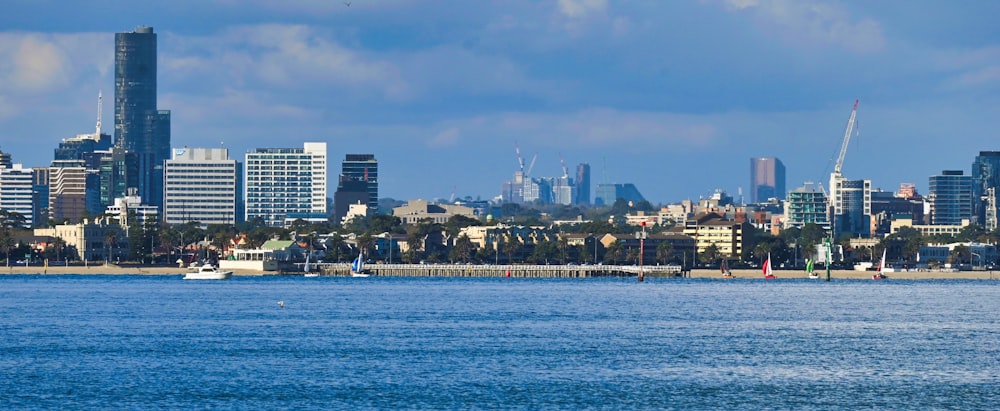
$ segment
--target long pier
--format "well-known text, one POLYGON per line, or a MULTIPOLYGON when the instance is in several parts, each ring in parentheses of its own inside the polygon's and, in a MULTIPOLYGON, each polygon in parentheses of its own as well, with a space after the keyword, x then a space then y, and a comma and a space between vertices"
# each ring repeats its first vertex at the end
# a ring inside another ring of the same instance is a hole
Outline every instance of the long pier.
MULTIPOLYGON (((612 277, 637 277, 640 271, 639 266, 631 265, 486 265, 464 264, 371 264, 365 266, 365 271, 374 276, 399 277, 484 277, 561 278, 612 277)), ((641 270, 644 276, 653 277, 676 277, 687 276, 691 273, 678 266, 644 266, 641 270)), ((350 263, 324 263, 315 265, 322 275, 337 276, 350 276, 350 263)), ((296 264, 297 268, 302 269, 302 264, 296 264)))

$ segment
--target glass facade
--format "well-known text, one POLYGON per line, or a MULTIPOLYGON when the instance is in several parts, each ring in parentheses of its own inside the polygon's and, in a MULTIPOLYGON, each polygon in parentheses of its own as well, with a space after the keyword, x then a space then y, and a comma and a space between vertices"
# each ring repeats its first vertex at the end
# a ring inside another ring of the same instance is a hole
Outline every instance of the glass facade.
POLYGON ((971 220, 973 203, 972 199, 973 185, 972 176, 965 176, 961 170, 944 170, 941 175, 929 177, 929 185, 930 221, 932 225, 960 225, 963 219, 971 220))
POLYGON ((786 178, 784 165, 779 159, 772 157, 765 157, 763 158, 751 158, 750 165, 751 183, 750 181, 751 195, 751 201, 754 203, 766 202, 771 198, 782 200, 786 198, 785 183, 786 178))
POLYGON ((577 166, 576 189, 576 198, 573 204, 586 205, 590 204, 591 199, 590 190, 591 186, 590 173, 591 172, 589 164, 585 163, 582 163, 577 166))
POLYGON ((147 204, 161 206, 163 193, 163 162, 170 157, 170 111, 157 110, 157 38, 152 27, 139 26, 134 32, 115 33, 115 145, 137 155, 140 175, 136 176, 135 182, 138 194, 147 204))
POLYGON ((829 226, 827 204, 827 199, 825 194, 811 183, 807 183, 805 186, 796 189, 789 192, 786 204, 786 217, 783 224, 784 228, 796 227, 801 228, 809 223, 814 223, 828 230, 829 226))
POLYGON ((1000 151, 981 151, 975 160, 972 166, 973 191, 972 196, 974 206, 975 222, 981 224, 989 231, 998 228, 996 192, 1000 185, 1000 151))
POLYGON ((247 221, 260 217, 268 226, 283 226, 286 217, 293 215, 326 216, 326 143, 306 143, 305 148, 260 148, 247 153, 245 163, 245 217, 247 221))
POLYGON ((373 154, 347 154, 342 164, 342 170, 341 175, 348 180, 366 182, 368 196, 367 203, 369 210, 374 211, 378 209, 378 163, 373 154))

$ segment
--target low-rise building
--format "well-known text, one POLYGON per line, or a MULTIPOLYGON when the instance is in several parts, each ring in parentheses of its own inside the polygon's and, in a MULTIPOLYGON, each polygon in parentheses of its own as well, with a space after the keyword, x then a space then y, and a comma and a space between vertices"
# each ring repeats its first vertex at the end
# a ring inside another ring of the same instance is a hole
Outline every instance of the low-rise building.
POLYGON ((127 244, 128 240, 124 230, 120 225, 99 218, 93 221, 85 218, 82 223, 58 225, 52 228, 42 228, 33 230, 36 236, 54 238, 59 238, 64 242, 68 260, 77 260, 115 262, 120 258, 126 255, 128 248, 127 244))
POLYGON ((415 224, 425 219, 429 219, 436 223, 446 223, 452 216, 461 215, 470 218, 476 218, 473 208, 456 205, 440 204, 432 204, 424 200, 412 200, 403 206, 393 208, 393 216, 400 218, 402 224, 415 224))

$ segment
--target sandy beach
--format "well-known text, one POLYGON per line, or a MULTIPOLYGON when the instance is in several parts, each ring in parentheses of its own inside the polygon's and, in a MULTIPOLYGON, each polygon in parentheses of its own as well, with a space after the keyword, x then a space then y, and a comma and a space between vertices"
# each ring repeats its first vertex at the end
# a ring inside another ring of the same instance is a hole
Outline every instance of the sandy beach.
MULTIPOLYGON (((187 269, 175 267, 160 267, 101 265, 91 265, 89 266, 22 266, 0 267, 0 274, 16 274, 111 275, 183 275, 187 269)), ((908 271, 887 273, 889 279, 923 280, 928 279, 957 279, 1000 280, 1000 271, 970 271, 952 272, 930 271, 908 271)), ((831 279, 870 279, 873 271, 833 270, 831 274, 831 279)), ((764 279, 760 269, 748 269, 746 270, 732 270, 733 275, 739 279, 764 279)), ((774 273, 778 279, 805 279, 808 275, 802 270, 779 270, 774 273)), ((716 269, 699 269, 692 270, 690 276, 694 278, 718 278, 722 280, 720 272, 716 269)), ((236 276, 280 275, 276 272, 264 272, 252 270, 238 270, 233 270, 236 276)), ((826 271, 819 271, 821 279, 825 279, 826 271)))

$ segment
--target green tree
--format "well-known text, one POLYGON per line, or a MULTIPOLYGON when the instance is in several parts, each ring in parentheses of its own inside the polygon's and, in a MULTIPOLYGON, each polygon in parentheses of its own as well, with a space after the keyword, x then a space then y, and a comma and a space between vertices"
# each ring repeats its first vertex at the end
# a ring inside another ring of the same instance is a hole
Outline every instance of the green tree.
POLYGON ((462 235, 457 238, 453 247, 450 253, 450 258, 452 262, 464 262, 466 263, 470 261, 472 256, 476 249, 475 245, 471 241, 466 235, 462 235))
POLYGON ((667 264, 670 262, 672 256, 673 248, 672 243, 665 241, 661 241, 656 247, 656 260, 658 263, 667 264))

